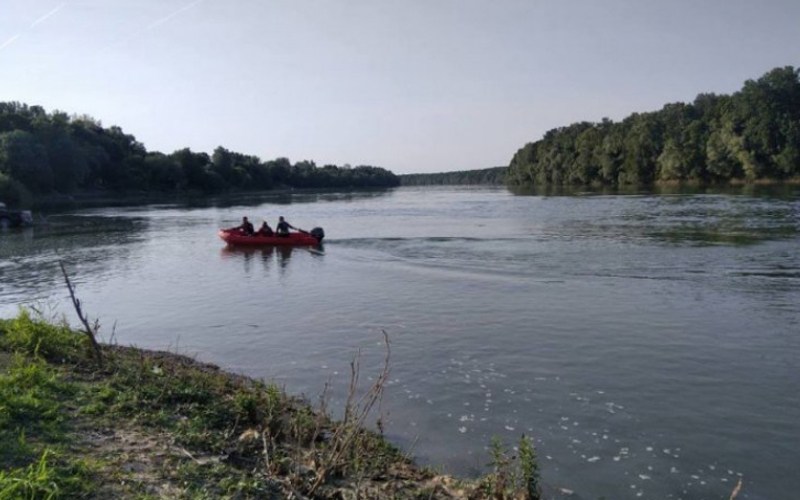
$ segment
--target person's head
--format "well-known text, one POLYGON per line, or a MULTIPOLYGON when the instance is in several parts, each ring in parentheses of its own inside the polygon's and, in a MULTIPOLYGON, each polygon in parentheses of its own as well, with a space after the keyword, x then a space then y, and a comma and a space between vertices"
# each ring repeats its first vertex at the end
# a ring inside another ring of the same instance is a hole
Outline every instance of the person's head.
POLYGON ((263 221, 262 223, 262 227, 267 227, 268 225, 266 221, 263 221))
POLYGON ((244 224, 245 223, 249 221, 248 220, 247 216, 244 216, 242 220, 244 224))
POLYGON ((279 221, 283 222, 284 221, 284 217, 283 216, 279 216, 279 221))

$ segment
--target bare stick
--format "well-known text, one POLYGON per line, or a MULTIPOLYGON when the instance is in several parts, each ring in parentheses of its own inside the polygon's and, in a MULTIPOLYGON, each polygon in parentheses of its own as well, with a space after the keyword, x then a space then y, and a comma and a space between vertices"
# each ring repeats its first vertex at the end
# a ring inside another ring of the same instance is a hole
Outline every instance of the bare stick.
POLYGON ((183 448, 179 446, 176 446, 176 448, 193 461, 198 464, 202 464, 203 463, 193 456, 190 452, 183 448))
POLYGON ((58 261, 65 280, 66 285, 69 291, 72 303, 79 318, 84 327, 84 331, 91 344, 95 358, 98 364, 102 366, 103 362, 103 359, 100 347, 96 339, 96 333, 99 328, 99 322, 95 319, 94 328, 90 325, 87 315, 83 312, 80 301, 75 295, 74 288, 71 282, 64 266, 63 261, 58 261))
POLYGON ((270 466, 269 461, 269 445, 267 442, 267 432, 269 432, 269 427, 265 427, 267 428, 261 430, 261 441, 264 445, 264 464, 266 467, 267 474, 270 474, 272 466, 270 466))
POLYGON ((743 479, 739 478, 738 482, 731 494, 730 499, 730 500, 734 500, 738 495, 742 487, 742 480, 743 479))

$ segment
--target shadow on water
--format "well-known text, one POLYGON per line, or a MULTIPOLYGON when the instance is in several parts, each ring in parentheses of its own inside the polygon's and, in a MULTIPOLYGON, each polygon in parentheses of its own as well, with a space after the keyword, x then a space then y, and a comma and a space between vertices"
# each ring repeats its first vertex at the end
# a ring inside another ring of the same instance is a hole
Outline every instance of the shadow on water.
POLYGON ((33 227, 0 227, 0 242, 7 241, 12 238, 18 238, 26 242, 32 242, 34 235, 34 231, 33 227))
POLYGON ((133 193, 124 194, 109 192, 74 195, 54 196, 36 201, 35 209, 41 212, 50 213, 67 209, 89 208, 128 207, 159 205, 165 208, 197 208, 243 206, 257 206, 266 202, 278 204, 307 203, 322 201, 344 201, 375 198, 390 194, 394 188, 360 188, 348 190, 316 189, 239 192, 225 194, 209 195, 198 193, 173 194, 133 193))
POLYGON ((762 242, 796 238, 799 228, 795 204, 788 200, 772 200, 766 204, 763 198, 748 197, 730 199, 723 203, 715 199, 713 203, 705 203, 702 198, 684 201, 667 206, 659 214, 659 222, 652 221, 646 226, 645 235, 673 244, 712 245, 730 245, 737 246, 758 244, 762 242))
POLYGON ((565 197, 550 199, 561 209, 559 217, 547 222, 549 231, 568 237, 590 237, 606 240, 611 239, 645 244, 655 241, 669 245, 708 246, 740 246, 755 245, 769 241, 793 239, 800 233, 800 204, 796 195, 789 196, 795 186, 748 186, 728 189, 743 195, 739 196, 723 195, 717 190, 706 189, 704 194, 687 195, 686 190, 676 191, 672 194, 653 193, 626 200, 619 197, 602 198, 584 197, 568 197, 566 191, 561 192, 565 197), (575 207, 590 210, 592 217, 575 217, 571 215, 575 207))
POLYGON ((713 245, 725 245, 742 246, 759 244, 766 241, 780 239, 790 239, 796 237, 797 231, 791 227, 777 228, 765 228, 751 229, 743 227, 716 228, 689 227, 658 231, 644 232, 644 234, 658 240, 673 244, 685 244, 702 246, 713 245))
POLYGON ((266 203, 281 205, 301 204, 323 202, 348 202, 374 199, 390 195, 393 189, 370 189, 368 190, 346 191, 297 191, 263 192, 187 199, 177 201, 174 205, 189 208, 206 208, 210 207, 225 208, 239 206, 256 207, 266 203))
POLYGON ((112 271, 116 272, 135 267, 134 256, 144 248, 138 244, 145 239, 150 224, 146 218, 83 216, 63 215, 50 217, 47 222, 33 227, 0 236, 0 298, 9 300, 13 303, 18 297, 33 296, 61 285, 62 279, 58 264, 62 260, 69 266, 80 267, 80 276, 91 276, 96 278, 112 271))
POLYGON ((22 253, 29 255, 37 255, 74 248, 86 251, 100 247, 113 246, 122 248, 131 243, 138 242, 145 238, 150 225, 148 218, 134 217, 112 217, 63 215, 49 217, 47 222, 32 227, 3 234, 0 240, 0 255, 22 253))

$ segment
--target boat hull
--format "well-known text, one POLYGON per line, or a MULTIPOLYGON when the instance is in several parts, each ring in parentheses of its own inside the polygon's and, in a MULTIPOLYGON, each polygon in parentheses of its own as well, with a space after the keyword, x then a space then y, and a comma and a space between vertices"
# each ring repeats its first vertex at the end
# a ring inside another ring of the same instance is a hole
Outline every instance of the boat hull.
POLYGON ((219 237, 229 245, 244 246, 318 246, 321 242, 309 234, 301 233, 291 233, 287 236, 265 236, 257 235, 249 236, 238 231, 220 230, 218 233, 219 237))

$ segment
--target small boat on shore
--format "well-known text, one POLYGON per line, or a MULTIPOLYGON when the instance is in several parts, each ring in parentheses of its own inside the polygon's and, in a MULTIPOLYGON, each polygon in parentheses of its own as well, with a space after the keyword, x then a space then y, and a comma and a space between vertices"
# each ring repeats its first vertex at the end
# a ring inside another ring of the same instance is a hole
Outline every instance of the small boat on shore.
POLYGON ((0 229, 33 226, 33 217, 31 212, 27 210, 9 210, 4 203, 0 202, 0 229))
POLYGON ((324 237, 324 233, 321 228, 315 228, 308 232, 294 232, 284 236, 247 235, 239 230, 220 229, 218 233, 219 237, 229 245, 244 246, 316 246, 320 245, 324 237))

